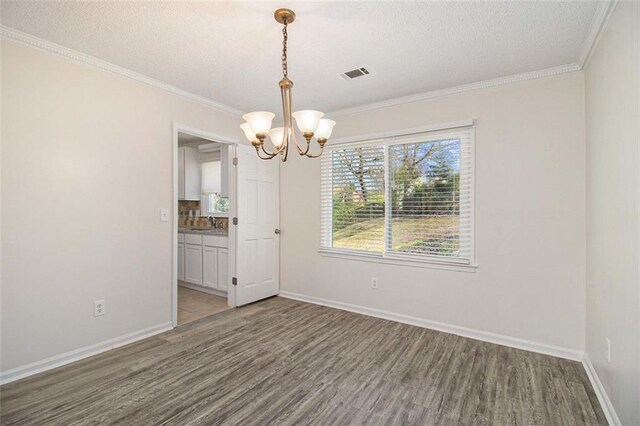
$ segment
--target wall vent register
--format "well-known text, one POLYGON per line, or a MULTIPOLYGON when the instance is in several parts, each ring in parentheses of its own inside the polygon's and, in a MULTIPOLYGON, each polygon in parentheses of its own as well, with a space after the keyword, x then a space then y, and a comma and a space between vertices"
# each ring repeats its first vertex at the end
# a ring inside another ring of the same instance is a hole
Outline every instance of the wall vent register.
POLYGON ((371 71, 364 67, 360 67, 340 74, 341 77, 346 80, 352 80, 361 77, 371 75, 371 71))

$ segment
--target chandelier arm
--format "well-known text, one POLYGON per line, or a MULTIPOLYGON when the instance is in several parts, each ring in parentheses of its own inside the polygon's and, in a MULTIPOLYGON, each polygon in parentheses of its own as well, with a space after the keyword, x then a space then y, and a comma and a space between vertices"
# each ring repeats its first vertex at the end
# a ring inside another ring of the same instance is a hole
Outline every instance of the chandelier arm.
POLYGON ((281 147, 272 152, 267 151, 264 147, 264 142, 261 146, 262 152, 263 152, 271 158, 273 158, 278 155, 281 154, 286 151, 286 147, 284 143, 283 143, 281 147))
POLYGON ((263 160, 270 160, 275 156, 271 155, 268 155, 265 157, 261 155, 260 148, 256 147, 256 152, 259 158, 263 160))
POLYGON ((310 150, 311 142, 310 144, 310 139, 306 139, 306 150, 305 148, 304 152, 300 151, 300 155, 303 156, 308 156, 308 154, 310 150))
POLYGON ((270 159, 275 157, 276 156, 280 153, 280 150, 278 150, 274 152, 269 152, 264 148, 264 144, 261 144, 260 147, 263 153, 269 157, 270 159))
POLYGON ((288 145, 288 140, 286 145, 284 145, 285 149, 284 150, 282 154, 281 152, 281 161, 284 162, 287 160, 288 156, 288 150, 289 152, 288 145))
POLYGON ((310 154, 306 154, 307 157, 310 158, 319 158, 323 153, 324 147, 322 146, 319 153, 314 155, 310 154))

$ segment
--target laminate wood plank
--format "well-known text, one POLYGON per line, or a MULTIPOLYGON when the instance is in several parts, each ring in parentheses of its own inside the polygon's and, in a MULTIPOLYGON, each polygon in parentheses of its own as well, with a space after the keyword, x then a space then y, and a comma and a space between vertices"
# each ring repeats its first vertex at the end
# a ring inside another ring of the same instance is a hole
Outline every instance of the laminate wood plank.
POLYGON ((607 423, 584 370, 579 363, 524 351, 394 322, 276 297, 246 307, 228 310, 193 322, 157 336, 0 387, 0 424, 5 425, 90 425, 94 424, 149 425, 196 425, 229 424, 235 425, 416 424, 425 425, 480 424, 489 425, 532 424, 593 425, 607 423))

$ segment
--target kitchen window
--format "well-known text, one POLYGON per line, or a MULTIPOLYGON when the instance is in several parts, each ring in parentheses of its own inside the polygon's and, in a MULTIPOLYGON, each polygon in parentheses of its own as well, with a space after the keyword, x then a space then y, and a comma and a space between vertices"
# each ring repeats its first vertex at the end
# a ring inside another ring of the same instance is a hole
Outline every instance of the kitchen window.
POLYGON ((202 210, 209 216, 224 215, 228 214, 229 206, 229 199, 221 194, 222 180, 221 161, 217 160, 215 161, 208 161, 201 163, 201 191, 202 189, 201 206, 202 210))
POLYGON ((328 146, 322 159, 321 184, 321 251, 332 254, 439 264, 473 265, 473 214, 474 210, 473 141, 473 126, 459 128, 389 137, 353 143, 328 146))

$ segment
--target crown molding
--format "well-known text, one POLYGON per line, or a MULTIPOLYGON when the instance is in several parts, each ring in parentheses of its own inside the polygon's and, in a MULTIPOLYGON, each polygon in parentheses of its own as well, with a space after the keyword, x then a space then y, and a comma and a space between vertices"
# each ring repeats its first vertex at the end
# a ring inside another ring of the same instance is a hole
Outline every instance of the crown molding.
POLYGON ((360 113, 408 103, 412 103, 455 94, 531 80, 549 77, 582 70, 587 65, 597 43, 616 5, 618 0, 598 1, 586 38, 579 55, 577 63, 573 63, 550 68, 487 80, 408 96, 332 111, 326 115, 336 116, 360 113))
MULTIPOLYGON (((618 0, 599 1, 577 62, 530 72, 523 73, 437 90, 372 103, 328 112, 326 116, 337 116, 360 113, 398 105, 423 101, 445 96, 543 78, 579 71, 586 66, 612 12, 617 4, 618 0)), ((203 104, 220 111, 240 116, 245 112, 151 78, 108 62, 13 29, 6 27, 0 26, 0 36, 4 37, 87 64, 121 75, 203 104)))
POLYGON ((597 7, 593 17, 584 43, 581 50, 578 61, 578 65, 583 68, 587 65, 595 48, 610 17, 618 2, 618 0, 609 0, 605 1, 597 2, 597 7))
POLYGON ((223 112, 239 116, 243 114, 241 110, 228 106, 210 99, 184 90, 125 68, 94 57, 31 35, 5 26, 0 26, 0 36, 9 39, 52 53, 117 74, 148 85, 152 86, 223 112))
POLYGON ((338 116, 352 114, 380 109, 392 106, 423 101, 445 96, 499 86, 525 81, 549 77, 572 72, 578 71, 582 68, 576 63, 574 63, 548 68, 536 71, 528 72, 457 86, 444 89, 426 92, 408 96, 391 99, 355 107, 332 111, 326 115, 338 116))

